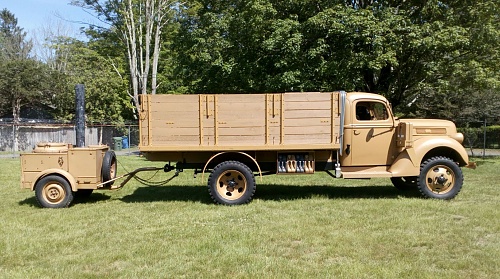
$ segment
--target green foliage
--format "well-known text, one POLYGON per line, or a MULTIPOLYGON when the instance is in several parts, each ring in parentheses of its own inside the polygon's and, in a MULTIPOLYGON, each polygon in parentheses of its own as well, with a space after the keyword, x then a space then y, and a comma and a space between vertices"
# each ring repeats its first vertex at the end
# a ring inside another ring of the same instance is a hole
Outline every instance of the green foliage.
POLYGON ((461 128, 458 128, 458 131, 464 134, 464 146, 471 148, 500 148, 500 126, 496 125, 491 126, 481 127, 471 127, 469 126, 461 128))
POLYGON ((84 84, 86 96, 86 112, 87 122, 92 123, 122 123, 127 115, 130 111, 130 105, 128 101, 127 86, 127 82, 121 76, 120 69, 116 68, 114 70, 113 65, 120 65, 123 61, 111 58, 105 58, 92 48, 100 48, 99 44, 94 42, 89 44, 74 40, 63 39, 52 46, 64 54, 68 54, 63 57, 59 56, 55 59, 65 59, 60 62, 66 64, 63 71, 64 77, 61 81, 63 83, 60 94, 54 100, 58 109, 58 118, 69 120, 73 119, 75 110, 74 87, 77 84, 84 84))
POLYGON ((29 53, 32 48, 32 42, 26 38, 27 34, 18 24, 17 19, 14 14, 6 9, 0 10, 0 59, 12 60, 15 59, 24 59, 28 58, 29 53))
POLYGON ((500 4, 496 1, 423 1, 273 1, 269 0, 239 1, 192 1, 180 19, 181 24, 180 35, 174 44, 179 54, 178 73, 185 73, 185 82, 189 92, 263 92, 276 91, 359 90, 384 94, 400 113, 408 115, 444 117, 444 118, 471 117, 478 114, 491 114, 498 105, 499 62, 498 47, 500 38, 498 17, 500 4), (482 105, 486 100, 487 106, 482 105))
MULTIPOLYGON (((185 2, 170 2, 174 8, 161 32, 162 42, 157 78, 157 93, 247 93, 262 92, 356 90, 379 93, 387 97, 400 117, 433 117, 452 119, 464 127, 469 122, 486 117, 500 118, 500 48, 500 2, 492 0, 466 1, 393 1, 289 0, 285 1, 269 0, 193 0, 185 2)), ((131 118, 128 96, 133 94, 127 48, 123 41, 124 17, 121 0, 75 0, 71 3, 90 9, 105 21, 111 23, 110 27, 89 26, 85 31, 89 37, 89 43, 76 42, 69 38, 55 38, 51 45, 57 54, 54 68, 64 75, 54 75, 52 83, 59 118, 71 119, 73 107, 72 92, 75 83, 86 83, 89 96, 87 101, 92 121, 120 121, 124 118, 131 118)), ((13 37, 17 38, 20 49, 29 49, 30 43, 13 15, 4 10, 1 14, 0 45, 4 51, 13 37)), ((140 8, 143 0, 133 0, 133 8, 140 8)), ((9 52, 3 51, 0 59, 5 60, 9 52)))
POLYGON ((45 64, 31 59, 23 59, 21 60, 10 60, 0 63, 0 96, 2 96, 0 102, 2 105, 0 111, 2 113, 12 112, 15 121, 19 120, 20 109, 25 106, 50 105, 50 99, 53 94, 52 85, 52 80, 51 76, 52 72, 45 64))

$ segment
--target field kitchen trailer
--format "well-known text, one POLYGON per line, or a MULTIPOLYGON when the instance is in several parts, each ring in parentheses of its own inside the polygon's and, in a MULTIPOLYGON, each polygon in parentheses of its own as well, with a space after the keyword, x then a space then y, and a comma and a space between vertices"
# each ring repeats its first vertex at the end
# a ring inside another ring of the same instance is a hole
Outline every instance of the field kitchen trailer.
MULTIPOLYGON (((425 198, 452 199, 460 192, 463 182, 462 167, 469 165, 467 152, 462 145, 463 136, 450 121, 430 119, 399 119, 393 115, 390 104, 383 96, 367 93, 326 92, 316 92, 261 94, 142 95, 139 124, 140 136, 139 150, 150 161, 175 162, 175 166, 165 165, 164 171, 176 170, 176 174, 185 169, 194 169, 195 174, 209 172, 208 185, 209 194, 216 203, 228 205, 244 204, 251 200, 256 190, 255 177, 267 174, 286 175, 311 175, 319 171, 327 171, 334 177, 349 179, 383 177, 389 178, 397 189, 417 188, 425 198)), ((121 187, 138 172, 154 170, 159 168, 142 168, 116 178, 116 155, 105 146, 73 147, 67 144, 45 143, 40 145, 31 153, 21 155, 22 169, 21 187, 33 190, 41 207, 67 207, 75 195, 88 195, 97 189, 113 189, 121 187), (119 186, 112 186, 115 179, 127 177, 119 186)))

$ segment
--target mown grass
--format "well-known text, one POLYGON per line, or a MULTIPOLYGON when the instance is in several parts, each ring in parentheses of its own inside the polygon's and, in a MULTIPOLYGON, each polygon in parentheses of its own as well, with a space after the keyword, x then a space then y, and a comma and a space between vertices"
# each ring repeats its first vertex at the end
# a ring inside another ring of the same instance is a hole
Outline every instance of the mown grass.
MULTIPOLYGON (((269 176, 257 181, 257 191, 252 204, 232 207, 213 205, 201 176, 193 180, 193 172, 185 171, 167 186, 149 187, 132 180, 120 191, 96 191, 87 201, 78 201, 66 209, 41 209, 36 204, 34 193, 19 187, 20 168, 19 159, 0 159, 0 194, 3 200, 0 204, 0 278, 7 278, 491 278, 498 278, 500 251, 500 199, 498 193, 500 159, 477 159, 477 170, 464 169, 465 183, 462 192, 452 201, 421 199, 418 194, 400 192, 393 187, 388 179, 356 180, 335 180, 323 173, 303 176, 269 176)), ((118 161, 127 169, 157 165, 135 156, 119 156, 118 161)), ((160 173, 153 180, 170 178, 171 173, 160 173)), ((153 173, 142 173, 140 177, 149 178, 153 173)))

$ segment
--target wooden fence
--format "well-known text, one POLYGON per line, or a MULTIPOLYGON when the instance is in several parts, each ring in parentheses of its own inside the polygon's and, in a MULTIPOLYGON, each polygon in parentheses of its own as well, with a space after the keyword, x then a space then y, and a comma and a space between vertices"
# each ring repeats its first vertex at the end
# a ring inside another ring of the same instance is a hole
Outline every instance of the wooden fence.
MULTIPOLYGON (((11 123, 5 124, 0 124, 0 151, 6 151, 10 152, 19 151, 31 151, 38 142, 60 142, 76 144, 76 134, 74 125, 60 124, 24 123, 17 125, 11 123)), ((138 145, 139 138, 137 125, 127 125, 123 126, 107 125, 93 125, 91 126, 86 126, 85 133, 85 145, 96 145, 100 143, 113 146, 113 137, 127 137, 127 142, 131 145, 138 145)))

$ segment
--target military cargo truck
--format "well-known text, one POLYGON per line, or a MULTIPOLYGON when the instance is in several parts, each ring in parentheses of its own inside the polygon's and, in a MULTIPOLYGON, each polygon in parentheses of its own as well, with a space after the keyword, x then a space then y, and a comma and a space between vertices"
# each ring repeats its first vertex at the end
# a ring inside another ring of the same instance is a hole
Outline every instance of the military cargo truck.
MULTIPOLYGON (((462 188, 463 178, 461 167, 469 165, 468 156, 462 144, 463 136, 450 121, 425 119, 399 119, 393 115, 390 104, 383 96, 368 93, 316 92, 257 94, 145 95, 141 96, 141 109, 139 113, 140 151, 148 160, 170 162, 163 167, 165 171, 176 170, 176 174, 185 169, 193 169, 195 174, 210 172, 208 183, 209 194, 216 203, 228 205, 237 205, 250 202, 256 190, 256 175, 261 177, 268 174, 285 175, 312 175, 319 171, 326 171, 334 177, 347 179, 384 177, 389 178, 397 189, 418 189, 424 197, 440 199, 453 199, 462 188)), ((159 168, 142 168, 121 176, 128 178, 118 186, 112 185, 116 178, 116 155, 105 146, 80 148, 65 144, 42 143, 31 153, 21 155, 22 167, 21 186, 35 191, 38 202, 43 207, 67 207, 75 195, 88 195, 97 189, 114 189, 122 186, 139 171, 157 170, 159 168)))
POLYGON ((340 92, 314 92, 261 94, 144 95, 141 100, 140 123, 140 150, 150 161, 167 161, 176 162, 176 169, 194 169, 196 173, 204 173, 209 170, 208 186, 209 194, 216 203, 229 205, 244 204, 251 200, 256 189, 254 173, 260 176, 267 174, 287 175, 291 174, 310 175, 318 171, 326 171, 339 179, 388 177, 398 189, 417 188, 425 198, 452 199, 460 192, 463 182, 461 167, 469 165, 467 152, 462 145, 463 135, 457 132, 455 124, 446 120, 399 119, 393 115, 390 104, 383 96, 368 93, 340 92))

